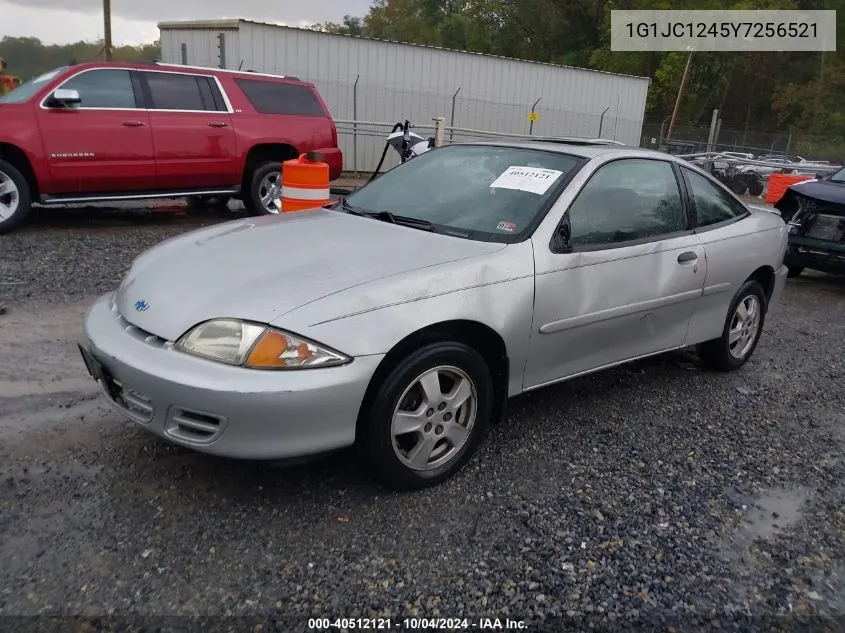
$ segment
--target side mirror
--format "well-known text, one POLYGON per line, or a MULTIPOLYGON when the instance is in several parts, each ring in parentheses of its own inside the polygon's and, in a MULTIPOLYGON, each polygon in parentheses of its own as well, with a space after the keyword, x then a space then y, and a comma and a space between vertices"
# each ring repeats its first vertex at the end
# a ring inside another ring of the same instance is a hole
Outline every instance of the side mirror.
POLYGON ((53 92, 48 101, 47 105, 51 107, 65 107, 77 105, 81 103, 81 98, 77 90, 59 88, 53 92))
POLYGON ((556 254, 568 254, 574 252, 571 243, 571 228, 568 213, 558 227, 553 235, 551 247, 552 252, 556 254))

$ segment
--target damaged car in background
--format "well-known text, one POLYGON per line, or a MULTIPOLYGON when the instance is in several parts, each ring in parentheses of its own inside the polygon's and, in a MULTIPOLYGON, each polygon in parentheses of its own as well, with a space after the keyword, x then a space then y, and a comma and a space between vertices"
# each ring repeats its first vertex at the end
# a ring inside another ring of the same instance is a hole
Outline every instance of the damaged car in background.
POLYGON ((785 260, 790 277, 798 276, 807 268, 833 274, 845 274, 845 167, 829 175, 819 174, 816 178, 791 185, 775 205, 789 228, 789 244, 785 260))

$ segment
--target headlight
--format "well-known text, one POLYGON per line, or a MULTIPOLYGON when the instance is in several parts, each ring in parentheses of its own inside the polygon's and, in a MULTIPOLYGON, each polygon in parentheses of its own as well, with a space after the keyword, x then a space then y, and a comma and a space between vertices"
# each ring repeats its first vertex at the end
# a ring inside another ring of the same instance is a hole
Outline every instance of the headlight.
POLYGON ((344 365, 350 358, 338 352, 281 330, 269 326, 232 319, 216 319, 201 324, 190 330, 176 342, 176 348, 181 351, 224 363, 258 369, 293 369, 344 365))

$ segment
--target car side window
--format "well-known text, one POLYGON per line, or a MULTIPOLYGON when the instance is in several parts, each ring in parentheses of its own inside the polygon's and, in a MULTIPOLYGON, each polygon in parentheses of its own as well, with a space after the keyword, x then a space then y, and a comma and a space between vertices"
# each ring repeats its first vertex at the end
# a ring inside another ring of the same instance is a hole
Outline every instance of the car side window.
POLYGON ((81 101, 78 108, 99 108, 134 109, 138 107, 129 71, 116 69, 97 69, 84 72, 70 79, 62 84, 61 88, 76 90, 79 94, 81 101))
POLYGON ((569 241, 571 246, 590 246, 609 245, 651 238, 683 231, 686 227, 684 207, 675 175, 669 162, 647 159, 624 159, 611 162, 600 167, 581 190, 567 212, 569 224, 569 241))
POLYGON ((150 109, 197 111, 214 110, 214 107, 206 107, 198 80, 204 78, 186 74, 155 72, 146 72, 145 75, 150 92, 151 103, 150 109))
POLYGON ((746 213, 746 208, 725 191, 709 181, 703 176, 691 170, 684 168, 685 175, 690 187, 690 192, 696 211, 697 219, 695 228, 699 228, 731 220, 746 213))
POLYGON ((310 88, 303 85, 239 78, 234 81, 258 113, 303 116, 326 117, 321 105, 310 88))

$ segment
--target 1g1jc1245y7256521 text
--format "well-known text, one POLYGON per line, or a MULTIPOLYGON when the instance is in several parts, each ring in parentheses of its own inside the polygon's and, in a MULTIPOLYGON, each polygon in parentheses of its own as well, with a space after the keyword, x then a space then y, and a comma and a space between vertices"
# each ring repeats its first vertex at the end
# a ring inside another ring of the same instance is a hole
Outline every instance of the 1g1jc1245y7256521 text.
POLYGON ((814 22, 792 22, 788 23, 762 22, 724 22, 720 23, 697 22, 668 22, 661 24, 654 22, 628 22, 626 26, 630 37, 697 38, 787 38, 818 38, 818 25, 814 22))
POLYGON ((710 51, 714 52, 779 51, 836 51, 836 11, 832 10, 615 10, 611 10, 611 51, 710 51))

